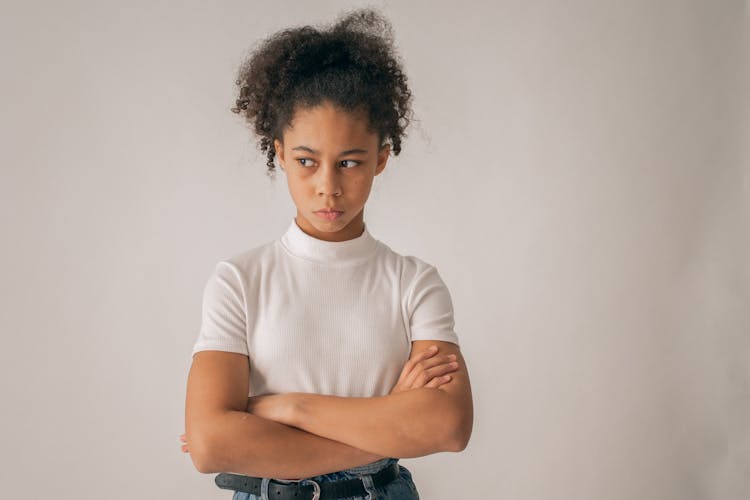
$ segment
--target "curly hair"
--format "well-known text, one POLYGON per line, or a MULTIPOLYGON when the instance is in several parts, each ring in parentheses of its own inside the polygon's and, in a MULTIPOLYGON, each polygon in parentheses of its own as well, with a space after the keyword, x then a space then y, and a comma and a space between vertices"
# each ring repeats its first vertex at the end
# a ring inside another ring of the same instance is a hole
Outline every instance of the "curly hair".
POLYGON ((373 8, 364 8, 351 11, 338 17, 334 23, 320 30, 308 25, 281 30, 260 41, 240 65, 236 82, 240 95, 231 111, 242 115, 258 137, 260 150, 267 155, 267 174, 273 177, 275 170, 274 159, 275 155, 274 140, 283 138, 283 130, 291 123, 296 107, 313 107, 326 100, 346 111, 364 111, 368 121, 368 131, 378 134, 379 144, 383 147, 387 138, 391 144, 391 152, 396 155, 400 154, 402 138, 411 119, 411 94, 399 57, 394 49, 393 34, 390 22, 373 8))

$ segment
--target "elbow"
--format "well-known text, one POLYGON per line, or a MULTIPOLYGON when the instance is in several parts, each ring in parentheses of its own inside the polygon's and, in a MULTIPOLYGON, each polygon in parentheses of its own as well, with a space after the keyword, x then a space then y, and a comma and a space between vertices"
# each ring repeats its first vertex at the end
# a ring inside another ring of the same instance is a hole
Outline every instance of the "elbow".
POLYGON ((440 430, 437 434, 441 436, 439 447, 438 451, 461 452, 467 447, 473 427, 473 409, 471 405, 458 404, 453 398, 444 396, 440 391, 434 391, 433 394, 439 394, 440 401, 442 405, 442 411, 434 413, 441 416, 436 424, 440 430))
POLYGON ((217 472, 214 468, 210 467, 206 461, 202 458, 197 457, 191 453, 192 458, 194 466, 198 472, 204 474, 208 474, 212 473, 217 472))
POLYGON ((451 427, 450 438, 448 441, 448 451, 457 452, 463 451, 468 445, 472 431, 473 425, 473 417, 471 413, 467 415, 462 415, 454 420, 455 424, 451 427))
POLYGON ((410 448, 391 455, 407 458, 423 456, 439 452, 457 452, 462 451, 466 448, 471 432, 473 418, 471 408, 457 404, 454 399, 437 389, 429 388, 424 388, 423 394, 429 399, 425 404, 429 411, 424 412, 425 419, 401 419, 403 429, 400 435, 403 439, 399 439, 399 443, 410 443, 410 448))
POLYGON ((199 473, 207 474, 221 472, 217 466, 220 461, 214 451, 216 447, 211 445, 211 438, 204 433, 199 432, 195 432, 188 436, 189 449, 189 453, 194 466, 199 473))
POLYGON ((469 441, 470 435, 465 432, 456 432, 451 442, 450 441, 449 451, 456 452, 460 452, 464 450, 467 446, 469 441))
POLYGON ((204 455, 197 455, 191 452, 191 456, 194 466, 199 473, 207 474, 219 472, 213 465, 211 461, 204 455))
POLYGON ((194 467, 201 473, 208 474, 222 472, 231 469, 232 453, 226 443, 231 442, 231 436, 226 435, 228 412, 208 412, 200 415, 196 418, 189 419, 186 423, 187 438, 189 451, 194 467))

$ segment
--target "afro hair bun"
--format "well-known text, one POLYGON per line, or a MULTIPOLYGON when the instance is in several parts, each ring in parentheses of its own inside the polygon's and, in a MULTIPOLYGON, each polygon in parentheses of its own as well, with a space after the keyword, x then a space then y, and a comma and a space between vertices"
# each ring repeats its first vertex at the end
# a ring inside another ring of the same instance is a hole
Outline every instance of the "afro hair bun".
POLYGON ((401 142, 411 118, 411 94, 400 60, 394 48, 393 32, 389 21, 374 9, 366 8, 347 12, 331 24, 319 29, 308 25, 280 30, 263 39, 253 48, 240 65, 236 82, 240 93, 231 111, 241 115, 259 138, 259 148, 267 157, 267 174, 272 175, 275 171, 274 139, 282 139, 283 130, 289 125, 298 106, 313 107, 327 100, 347 111, 366 111, 369 130, 378 134, 381 146, 387 139, 391 144, 391 152, 397 156, 401 150, 401 142))

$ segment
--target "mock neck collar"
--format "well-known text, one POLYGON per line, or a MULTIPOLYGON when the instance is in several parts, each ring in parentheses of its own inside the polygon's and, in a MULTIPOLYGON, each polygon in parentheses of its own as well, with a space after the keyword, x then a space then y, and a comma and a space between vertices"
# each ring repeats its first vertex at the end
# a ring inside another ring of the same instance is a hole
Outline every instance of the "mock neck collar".
POLYGON ((338 242, 322 240, 312 236, 303 231, 298 225, 295 218, 292 218, 291 224, 279 240, 287 251, 296 256, 318 264, 337 266, 348 265, 365 261, 372 257, 377 247, 377 240, 370 234, 366 221, 364 225, 364 231, 356 238, 338 242))

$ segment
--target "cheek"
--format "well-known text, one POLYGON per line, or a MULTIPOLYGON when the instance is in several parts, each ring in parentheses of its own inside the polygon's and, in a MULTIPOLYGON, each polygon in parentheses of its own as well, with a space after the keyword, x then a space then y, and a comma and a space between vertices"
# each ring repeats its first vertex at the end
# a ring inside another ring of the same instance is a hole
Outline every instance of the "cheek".
POLYGON ((367 190, 371 187, 373 182, 373 178, 368 176, 363 176, 362 178, 358 178, 356 181, 356 188, 361 191, 367 190))
POLYGON ((295 199, 300 201, 316 196, 317 192, 316 184, 310 179, 302 177, 298 177, 290 179, 289 184, 289 188, 290 192, 295 199))
POLYGON ((305 191, 305 187, 304 183, 297 179, 289 175, 287 184, 288 184, 289 191, 292 197, 296 199, 303 195, 304 191, 305 191))

